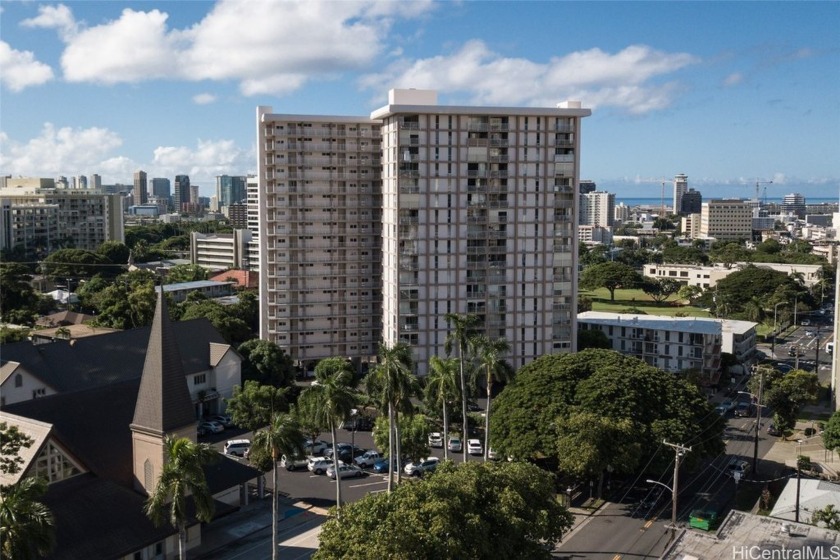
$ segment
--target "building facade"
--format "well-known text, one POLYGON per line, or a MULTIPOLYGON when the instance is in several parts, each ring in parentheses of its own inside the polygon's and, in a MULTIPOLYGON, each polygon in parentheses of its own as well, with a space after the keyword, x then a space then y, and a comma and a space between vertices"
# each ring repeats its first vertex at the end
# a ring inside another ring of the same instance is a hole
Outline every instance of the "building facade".
POLYGON ((258 221, 260 289, 260 337, 274 342, 286 349, 292 359, 308 368, 318 359, 339 356, 369 359, 375 355, 381 335, 381 183, 379 123, 364 117, 310 116, 272 114, 269 107, 259 107, 257 114, 259 156, 258 221))
POLYGON ((173 205, 176 213, 180 213, 185 204, 189 204, 191 200, 190 197, 191 192, 190 189, 190 180, 188 175, 176 175, 174 184, 173 205))
POLYGON ((698 191, 690 188, 682 194, 680 207, 674 212, 678 212, 682 215, 695 214, 700 214, 702 210, 702 194, 698 191))
POLYGON ((683 264, 646 264, 643 268, 643 275, 650 278, 659 279, 672 279, 684 284, 696 286, 705 289, 714 287, 718 281, 732 273, 743 269, 748 266, 754 266, 760 268, 767 268, 790 275, 800 275, 804 286, 813 288, 820 280, 822 265, 800 264, 763 263, 755 263, 737 262, 728 267, 724 265, 706 266, 683 264))
POLYGON ((580 212, 579 225, 586 225, 599 226, 603 228, 609 228, 614 224, 615 208, 615 194, 606 192, 596 191, 581 194, 579 204, 580 212))
POLYGON ((147 173, 141 170, 134 173, 134 185, 133 192, 135 205, 143 205, 147 203, 148 199, 148 194, 147 173))
POLYGON ((715 199, 702 203, 700 231, 701 236, 721 240, 748 240, 752 238, 752 225, 753 205, 748 201, 737 199, 715 199))
POLYGON ((722 348, 722 326, 717 320, 678 317, 622 314, 590 311, 578 314, 578 321, 581 330, 597 330, 603 332, 610 341, 613 350, 640 358, 648 364, 663 370, 675 373, 688 370, 698 370, 705 381, 716 382, 719 373, 722 348))
POLYGON ((210 234, 204 234, 197 232, 191 232, 191 263, 201 266, 210 270, 223 270, 233 268, 247 269, 248 245, 253 235, 246 229, 236 229, 233 233, 227 234, 220 233, 210 234))
POLYGON ((682 208, 682 199, 688 189, 688 184, 687 175, 683 174, 677 174, 673 181, 673 213, 676 214, 680 213, 682 208))
POLYGON ((168 204, 171 200, 171 181, 167 178, 153 178, 151 183, 152 185, 152 194, 159 199, 165 199, 168 204))
POLYGON ((441 355, 450 329, 444 317, 448 313, 477 315, 480 330, 492 338, 504 337, 511 345, 509 361, 517 367, 543 354, 573 350, 575 322, 580 123, 591 112, 575 102, 556 108, 438 106, 436 93, 428 90, 391 90, 388 105, 363 118, 272 115, 269 108, 258 109, 260 208, 261 335, 284 346, 297 361, 340 355, 365 359, 374 354, 380 338, 389 346, 402 341, 412 346, 417 372, 424 375, 431 355, 441 355), (336 328, 349 323, 355 310, 360 330, 336 328), (307 264, 305 294, 299 271, 307 264), (344 266, 344 283, 332 276, 344 266))
POLYGON ((216 192, 217 202, 220 208, 224 208, 236 203, 243 203, 246 199, 246 176, 233 176, 223 175, 216 177, 216 192))

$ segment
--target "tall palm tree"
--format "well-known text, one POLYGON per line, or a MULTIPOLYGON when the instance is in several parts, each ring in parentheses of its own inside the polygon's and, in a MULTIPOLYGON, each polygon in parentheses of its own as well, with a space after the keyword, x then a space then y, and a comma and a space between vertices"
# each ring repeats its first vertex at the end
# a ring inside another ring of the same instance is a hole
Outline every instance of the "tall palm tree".
POLYGON ((300 398, 305 408, 314 415, 318 423, 328 426, 332 436, 334 469, 336 473, 336 516, 340 516, 341 500, 341 480, 338 467, 339 463, 337 444, 337 426, 343 420, 349 417, 358 400, 358 396, 352 386, 353 380, 353 373, 347 361, 341 358, 327 358, 319 362, 315 370, 316 382, 302 392, 300 398))
POLYGON ((494 381, 508 381, 513 375, 513 371, 510 365, 501 357, 510 350, 509 344, 502 338, 494 340, 482 335, 476 337, 471 340, 480 369, 486 376, 487 400, 485 419, 484 461, 487 461, 489 453, 492 388, 494 381))
POLYGON ((144 509, 146 514, 156 526, 160 526, 166 519, 179 531, 179 556, 181 560, 186 560, 186 544, 188 515, 187 510, 187 497, 192 496, 194 502, 197 520, 208 522, 212 519, 214 511, 213 499, 207 484, 203 467, 219 459, 219 454, 208 444, 194 442, 187 438, 176 438, 167 434, 164 439, 165 460, 161 474, 154 489, 148 498, 144 509))
POLYGON ((253 446, 261 449, 270 454, 272 461, 273 490, 272 495, 272 559, 276 560, 278 551, 277 534, 278 462, 281 456, 285 455, 289 458, 303 453, 303 435, 295 420, 287 413, 274 413, 268 426, 255 432, 253 440, 253 446))
MULTIPOLYGON (((466 373, 465 369, 469 338, 472 330, 478 322, 478 317, 473 315, 446 313, 445 318, 450 327, 450 331, 445 341, 445 352, 450 355, 454 346, 458 346, 459 372, 462 406, 463 438, 468 437, 468 419, 466 373)), ((467 446, 462 444, 463 462, 467 462, 467 446)))
POLYGON ((427 402, 442 405, 443 423, 444 459, 448 459, 448 435, 449 431, 448 410, 448 402, 454 401, 458 396, 458 360, 454 358, 443 359, 437 356, 432 356, 429 361, 430 371, 426 385, 426 392, 427 402))
MULTIPOLYGON (((378 356, 378 364, 369 378, 368 385, 369 392, 377 394, 380 405, 388 408, 389 434, 389 454, 392 461, 396 459, 399 473, 399 438, 398 410, 405 401, 417 393, 417 383, 411 371, 412 363, 410 347, 404 343, 398 343, 389 348, 383 343, 379 345, 378 356)), ((393 486, 393 468, 388 468, 388 484, 387 491, 391 493, 393 486)))
POLYGON ((14 485, 2 487, 3 495, 0 504, 0 557, 26 560, 43 557, 50 553, 54 546, 54 518, 49 509, 39 500, 47 490, 47 482, 41 477, 25 477, 14 485))

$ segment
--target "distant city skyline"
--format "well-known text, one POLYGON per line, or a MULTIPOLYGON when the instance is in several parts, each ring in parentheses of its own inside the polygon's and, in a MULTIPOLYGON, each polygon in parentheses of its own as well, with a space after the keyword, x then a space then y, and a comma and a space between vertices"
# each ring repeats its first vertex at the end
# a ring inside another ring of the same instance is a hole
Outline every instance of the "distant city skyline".
POLYGON ((798 191, 807 197, 838 195, 840 182, 837 155, 840 151, 840 43, 838 2, 357 2, 247 2, 222 0, 186 2, 137 1, 40 3, 7 1, 0 4, 0 89, 0 170, 1 174, 48 177, 100 174, 103 184, 132 184, 135 171, 144 170, 150 179, 188 175, 204 197, 214 194, 216 175, 248 175, 256 172, 255 119, 257 105, 272 105, 275 111, 290 114, 366 115, 386 103, 390 87, 436 88, 442 105, 549 106, 573 98, 594 111, 582 128, 581 176, 620 197, 656 196, 661 182, 685 172, 691 186, 707 196, 753 196, 754 181, 773 181, 768 198, 798 191))

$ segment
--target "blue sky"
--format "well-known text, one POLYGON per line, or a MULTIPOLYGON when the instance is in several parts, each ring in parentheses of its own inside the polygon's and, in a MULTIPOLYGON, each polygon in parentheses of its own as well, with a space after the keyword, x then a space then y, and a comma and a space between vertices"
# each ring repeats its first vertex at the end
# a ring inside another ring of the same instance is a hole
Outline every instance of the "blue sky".
POLYGON ((840 2, 282 2, 278 1, 160 2, 91 1, 55 3, 0 1, 0 173, 47 177, 100 174, 104 183, 131 183, 133 171, 143 168, 152 178, 187 173, 205 196, 212 194, 216 175, 255 172, 255 106, 270 104, 277 113, 368 115, 386 102, 391 87, 437 88, 441 103, 516 106, 549 106, 574 98, 593 110, 582 131, 582 175, 621 197, 660 196, 662 180, 683 172, 705 196, 752 196, 756 180, 769 181, 768 197, 799 191, 811 197, 837 197, 840 182, 840 2))

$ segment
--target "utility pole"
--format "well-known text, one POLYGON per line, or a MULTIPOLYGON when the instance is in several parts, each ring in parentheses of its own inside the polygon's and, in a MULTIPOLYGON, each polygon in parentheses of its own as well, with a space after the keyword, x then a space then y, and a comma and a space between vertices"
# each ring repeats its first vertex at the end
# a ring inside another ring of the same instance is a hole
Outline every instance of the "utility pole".
POLYGON ((795 508, 795 522, 799 522, 800 503, 800 499, 801 463, 800 459, 801 455, 801 449, 802 439, 797 440, 797 455, 796 459, 797 481, 796 493, 795 508))
POLYGON ((675 452, 675 457, 674 478, 672 490, 672 510, 671 529, 676 534, 677 524, 678 482, 679 469, 682 456, 687 452, 691 451, 692 447, 685 447, 679 444, 670 443, 663 439, 663 444, 673 448, 675 452))
POLYGON ((758 396, 756 404, 756 424, 754 438, 754 448, 752 469, 754 478, 758 477, 757 461, 759 441, 759 435, 761 427, 761 411, 762 407, 761 403, 763 384, 763 370, 760 370, 759 379, 759 387, 758 396))

